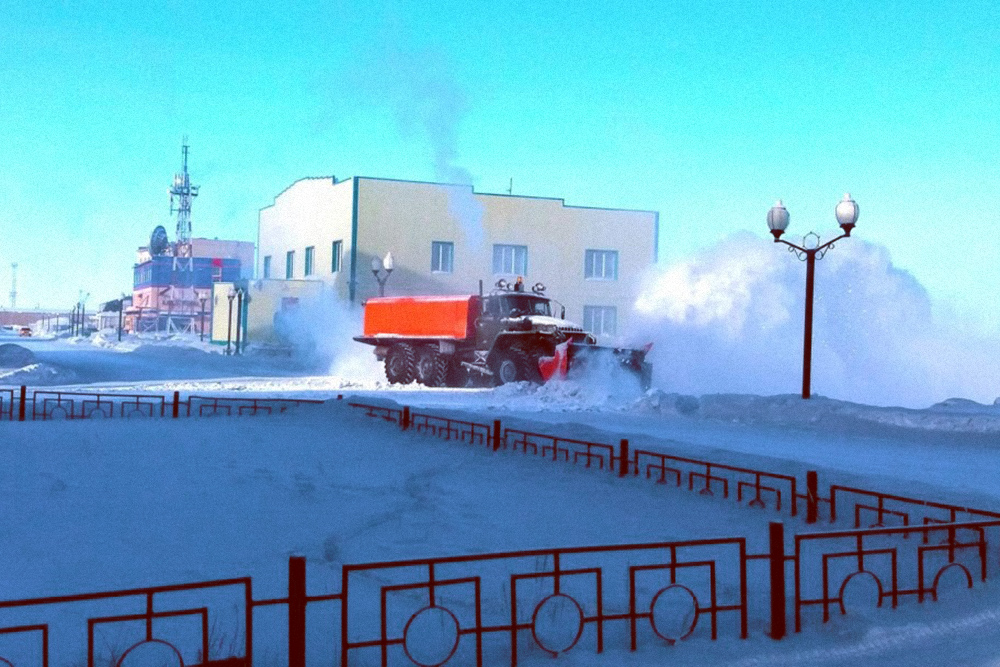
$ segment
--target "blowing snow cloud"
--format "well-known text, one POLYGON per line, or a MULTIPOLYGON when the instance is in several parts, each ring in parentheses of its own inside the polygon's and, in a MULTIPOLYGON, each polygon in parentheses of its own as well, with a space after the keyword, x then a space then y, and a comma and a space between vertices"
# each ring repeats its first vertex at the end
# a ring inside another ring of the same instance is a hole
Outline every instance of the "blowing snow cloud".
MULTIPOLYGON (((657 342, 651 357, 656 369, 656 384, 666 390, 697 394, 727 392, 767 394, 796 393, 801 386, 805 274, 804 262, 749 233, 740 233, 692 259, 658 270, 647 278, 636 307, 639 333, 657 342)), ((812 391, 816 394, 864 403, 921 407, 955 396, 991 403, 1000 393, 1000 355, 995 342, 964 332, 956 323, 936 321, 928 293, 912 275, 894 266, 885 248, 854 238, 841 243, 817 264, 814 321, 812 391)))

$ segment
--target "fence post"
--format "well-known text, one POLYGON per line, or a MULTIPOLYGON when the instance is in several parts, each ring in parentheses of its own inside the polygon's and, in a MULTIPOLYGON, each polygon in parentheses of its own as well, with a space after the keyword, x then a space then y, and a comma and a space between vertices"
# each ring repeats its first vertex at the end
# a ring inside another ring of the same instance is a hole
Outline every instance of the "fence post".
POLYGON ((782 522, 769 522, 769 548, 771 615, 771 637, 776 640, 782 639, 786 634, 786 609, 784 531, 782 522))
POLYGON ((172 412, 172 417, 176 419, 179 417, 179 391, 174 391, 173 395, 172 412))
POLYGON ((290 556, 289 561, 288 600, 288 667, 306 667, 306 581, 305 558, 300 556, 290 556))
POLYGON ((20 389, 19 400, 18 421, 25 421, 26 411, 26 386, 21 384, 20 389))
POLYGON ((818 514, 818 480, 816 471, 809 470, 806 477, 807 495, 807 516, 806 520, 807 524, 812 524, 817 522, 818 514))
POLYGON ((624 477, 628 475, 629 441, 626 439, 621 439, 619 451, 619 470, 618 477, 624 477))
POLYGON ((404 406, 402 411, 401 418, 400 426, 401 430, 408 430, 410 426, 410 409, 408 406, 404 406))
POLYGON ((501 435, 501 421, 498 419, 493 421, 492 443, 492 447, 493 451, 497 451, 500 449, 501 435))

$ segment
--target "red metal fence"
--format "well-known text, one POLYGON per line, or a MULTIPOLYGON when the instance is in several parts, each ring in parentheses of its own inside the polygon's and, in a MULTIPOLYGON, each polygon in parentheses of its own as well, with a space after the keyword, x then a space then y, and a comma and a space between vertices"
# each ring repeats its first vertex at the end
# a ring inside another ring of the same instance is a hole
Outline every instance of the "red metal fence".
MULTIPOLYGON (((600 653, 611 639, 624 648, 659 639, 666 646, 693 635, 715 639, 721 634, 746 639, 749 619, 748 564, 767 555, 748 555, 745 538, 533 550, 343 566, 340 593, 307 595, 304 558, 290 558, 288 597, 255 600, 250 577, 175 585, 0 602, 0 615, 32 608, 79 605, 86 615, 86 664, 125 666, 128 654, 152 643, 169 647, 179 665, 253 665, 256 609, 279 605, 287 608, 287 645, 289 666, 305 665, 307 606, 319 603, 334 603, 339 613, 339 642, 332 654, 344 666, 357 663, 391 665, 516 664, 525 651, 541 651, 555 657, 583 644, 600 653), (226 655, 209 645, 210 623, 237 607, 242 619, 238 643, 226 655), (118 623, 128 628, 126 644, 109 654, 95 650, 95 628, 118 623), (133 613, 88 614, 87 607, 114 599, 133 613), (193 601, 191 593, 221 590, 232 591, 229 601, 193 601), (164 620, 190 617, 193 622, 184 632, 165 635, 164 620), (170 596, 187 595, 171 604, 170 596), (683 623, 673 621, 678 611, 683 623)), ((23 641, 0 645, 0 664, 36 664, 47 667, 54 653, 63 665, 66 651, 58 650, 71 630, 63 626, 59 638, 48 622, 0 627, 0 639, 20 633, 23 641)), ((83 632, 83 619, 74 632, 83 632)))
POLYGON ((794 476, 678 456, 656 451, 631 450, 628 440, 620 440, 618 446, 505 427, 499 419, 487 424, 415 412, 408 407, 394 408, 350 401, 349 406, 362 410, 368 416, 396 424, 402 429, 489 448, 495 451, 503 450, 609 472, 620 477, 633 476, 698 492, 703 495, 718 495, 761 508, 770 506, 777 511, 786 511, 792 516, 797 516, 800 498, 815 505, 820 499, 797 493, 798 483, 794 476))
MULTIPOLYGON (((586 468, 621 478, 643 479, 797 516, 799 501, 805 501, 807 525, 825 515, 831 523, 852 517, 854 529, 797 533, 787 554, 783 523, 771 522, 766 551, 749 554, 745 536, 676 542, 562 548, 343 565, 339 592, 307 595, 304 558, 290 558, 287 598, 254 599, 251 579, 244 578, 26 600, 0 601, 0 665, 49 664, 52 646, 60 647, 51 623, 12 614, 27 610, 122 601, 123 610, 84 611, 88 667, 96 665, 95 632, 112 624, 133 628, 129 647, 111 655, 111 664, 122 667, 131 651, 154 644, 170 648, 179 665, 247 666, 254 660, 255 612, 264 607, 286 607, 288 665, 305 666, 307 607, 331 604, 339 616, 339 638, 331 625, 332 654, 345 666, 363 660, 384 665, 517 664, 525 650, 539 650, 555 658, 581 645, 601 653, 608 644, 635 650, 639 643, 658 642, 666 647, 693 635, 715 640, 720 633, 746 639, 751 616, 769 625, 769 635, 779 640, 786 632, 786 600, 792 599, 796 632, 810 613, 827 622, 833 610, 847 611, 846 590, 860 580, 876 587, 876 603, 935 600, 946 576, 969 588, 987 578, 988 564, 1000 558, 1000 513, 836 485, 822 498, 815 471, 807 471, 804 495, 794 476, 629 447, 627 439, 610 445, 503 427, 500 419, 487 424, 362 403, 350 403, 367 415, 422 434, 586 468), (212 620, 235 608, 242 619, 240 638, 227 651, 208 641, 212 620), (181 619, 192 623, 182 638, 168 636, 165 624, 181 619), (223 589, 236 593, 223 607, 208 593, 223 589)), ((30 397, 4 390, 0 392, 0 415, 9 420, 19 415, 52 419, 51 409, 65 409, 64 418, 127 417, 128 410, 142 410, 144 416, 178 416, 264 414, 315 401, 197 397, 91 394, 38 391, 30 397)))
POLYGON ((164 417, 245 416, 280 413, 292 407, 310 404, 320 404, 324 401, 303 399, 271 398, 216 397, 189 395, 183 398, 177 390, 170 397, 157 394, 136 394, 39 390, 29 391, 24 385, 18 390, 0 388, 0 421, 107 419, 122 419, 164 417))

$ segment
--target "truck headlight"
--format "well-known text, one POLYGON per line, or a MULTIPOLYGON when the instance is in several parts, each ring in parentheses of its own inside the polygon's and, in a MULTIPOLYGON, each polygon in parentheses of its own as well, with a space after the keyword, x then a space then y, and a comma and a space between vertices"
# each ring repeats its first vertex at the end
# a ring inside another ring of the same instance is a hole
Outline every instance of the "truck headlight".
POLYGON ((548 324, 538 325, 538 331, 542 333, 549 334, 555 334, 558 330, 556 325, 548 324))

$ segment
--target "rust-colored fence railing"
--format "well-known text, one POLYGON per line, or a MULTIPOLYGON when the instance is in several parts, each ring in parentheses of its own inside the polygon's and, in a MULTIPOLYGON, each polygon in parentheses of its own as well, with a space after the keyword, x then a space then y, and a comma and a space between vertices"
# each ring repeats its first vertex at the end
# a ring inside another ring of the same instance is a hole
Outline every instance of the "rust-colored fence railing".
POLYGON ((778 512, 786 511, 792 516, 798 515, 799 500, 804 499, 814 507, 821 500, 815 496, 797 494, 797 482, 794 476, 641 449, 631 450, 627 439, 613 445, 506 427, 499 420, 486 424, 415 412, 407 406, 395 408, 350 401, 349 406, 363 410, 365 415, 398 425, 402 429, 489 448, 536 456, 542 459, 610 472, 621 477, 634 476, 695 491, 703 495, 716 495, 762 509, 769 505, 778 512))
POLYGON ((192 395, 183 397, 176 391, 171 395, 35 390, 30 391, 23 386, 18 390, 0 388, 0 421, 111 419, 200 417, 213 416, 248 416, 280 413, 297 406, 323 403, 317 400, 280 398, 215 397, 192 395))
MULTIPOLYGON (((338 591, 308 595, 304 558, 289 559, 288 597, 254 600, 250 577, 79 595, 0 601, 0 665, 50 664, 50 656, 64 645, 68 613, 54 608, 80 604, 80 635, 85 634, 88 667, 97 664, 96 633, 109 626, 127 628, 130 639, 109 658, 116 667, 126 667, 125 657, 153 643, 166 648, 184 665, 247 667, 253 663, 255 635, 287 643, 289 667, 305 667, 307 609, 327 604, 339 615, 339 633, 330 625, 328 662, 429 665, 517 664, 526 650, 539 650, 556 658, 571 650, 601 651, 612 645, 635 650, 641 643, 668 646, 687 638, 747 637, 750 625, 764 626, 775 640, 786 635, 786 615, 791 605, 796 633, 809 617, 826 623, 837 610, 845 614, 851 605, 847 590, 868 584, 877 605, 896 607, 902 600, 935 601, 944 585, 972 588, 985 580, 1000 557, 1000 513, 836 485, 822 498, 815 471, 807 471, 803 495, 794 476, 630 448, 626 439, 615 446, 503 427, 499 419, 486 424, 361 403, 350 403, 366 415, 421 434, 580 467, 621 478, 647 480, 798 516, 797 502, 806 502, 806 525, 818 522, 823 506, 830 521, 852 520, 854 529, 794 533, 788 552, 783 523, 771 521, 764 552, 748 553, 749 536, 658 543, 555 548, 343 565, 338 591), (214 620, 228 614, 240 618, 237 639, 222 646, 208 640, 214 620), (262 629, 259 608, 287 607, 283 620, 262 629), (235 591, 228 600, 218 600, 219 590, 235 591), (187 622, 183 633, 173 626, 187 622)), ((253 415, 277 412, 308 401, 198 397, 148 400, 146 396, 36 392, 29 402, 25 392, 0 395, 1 414, 18 416, 20 407, 64 409, 66 418, 122 417, 128 409, 148 410, 155 416, 253 415)))
POLYGON ((999 557, 1000 520, 927 526, 802 533, 793 536, 794 549, 786 555, 783 523, 771 522, 765 552, 749 553, 747 536, 669 542, 541 549, 342 565, 339 591, 308 595, 304 557, 289 558, 287 597, 254 600, 250 577, 55 597, 0 601, 0 664, 49 666, 53 654, 65 663, 68 628, 65 608, 47 613, 60 619, 58 626, 45 621, 46 607, 81 606, 76 634, 86 631, 87 664, 124 666, 127 655, 150 643, 167 646, 183 665, 250 667, 262 637, 268 655, 280 654, 286 642, 289 667, 306 665, 308 609, 319 604, 334 606, 324 609, 324 662, 342 665, 516 665, 526 652, 540 651, 554 657, 582 649, 600 653, 610 646, 634 651, 641 645, 671 646, 684 639, 748 638, 750 625, 763 626, 775 640, 786 635, 787 600, 792 602, 795 632, 802 631, 805 609, 818 608, 825 623, 836 609, 846 613, 845 591, 857 578, 875 586, 875 605, 896 607, 906 596, 921 602, 937 600, 943 578, 953 571, 964 588, 986 580, 990 562, 999 557), (209 639, 218 618, 238 619, 236 635, 223 645, 209 639), (98 656, 96 630, 109 625, 122 626, 114 648, 104 636, 98 656), (260 607, 285 607, 285 614, 258 617, 260 607), (7 622, 11 613, 35 610, 36 616, 7 622), (167 623, 178 619, 190 621, 182 630, 167 623), (795 568, 790 582, 786 582, 786 563, 795 568), (891 540, 907 533, 924 539, 891 540), (229 590, 228 598, 212 596, 219 589, 229 590), (120 611, 106 606, 112 600, 121 603, 120 611))
MULTIPOLYGON (((61 608, 76 604, 81 610, 77 633, 86 628, 87 667, 102 664, 127 665, 126 656, 152 643, 166 647, 181 665, 252 666, 256 636, 271 639, 266 652, 273 655, 286 638, 290 667, 305 666, 307 607, 318 603, 332 604, 339 619, 339 634, 330 625, 330 657, 343 666, 355 664, 475 665, 516 664, 526 651, 542 651, 555 657, 579 646, 601 653, 610 642, 632 650, 653 640, 668 646, 688 637, 748 637, 751 596, 748 587, 748 565, 767 558, 767 554, 748 555, 745 537, 670 542, 543 549, 343 565, 339 592, 308 596, 304 557, 289 559, 288 597, 255 600, 250 577, 53 597, 0 601, 0 625, 8 614, 30 610, 44 616, 46 608, 61 608), (210 639, 210 630, 225 616, 229 629, 234 613, 239 622, 236 638, 222 646, 210 639), (271 606, 287 607, 287 625, 262 626, 254 611, 271 606), (119 625, 118 648, 94 642, 98 629, 119 625), (182 630, 167 621, 190 620, 182 630)), ((65 664, 68 627, 43 622, 0 627, 0 664, 40 664, 65 664), (22 641, 3 643, 17 634, 22 641)))
POLYGON ((986 582, 989 561, 995 562, 998 556, 996 547, 1000 539, 1000 520, 982 520, 934 525, 804 533, 795 536, 794 554, 788 558, 794 562, 795 630, 801 631, 803 611, 810 606, 822 606, 822 621, 829 621, 831 607, 845 614, 845 590, 857 579, 875 586, 873 598, 880 608, 887 599, 895 609, 902 597, 913 596, 920 602, 937 599, 942 577, 952 570, 966 588, 972 588, 974 580, 986 582), (913 537, 922 539, 889 539, 913 537))
MULTIPOLYGON (((66 607, 74 605, 82 609, 108 609, 110 601, 116 601, 118 608, 133 610, 142 607, 142 612, 84 614, 86 621, 86 659, 88 667, 95 667, 98 655, 95 636, 98 629, 112 625, 118 625, 132 630, 132 636, 128 643, 112 651, 110 659, 116 667, 129 664, 126 659, 130 653, 149 643, 166 644, 181 658, 180 665, 224 665, 231 656, 210 656, 210 628, 216 615, 231 614, 234 607, 239 607, 243 622, 239 642, 239 657, 246 661, 238 664, 252 665, 253 652, 253 607, 251 578, 231 579, 29 599, 0 601, 0 617, 18 613, 26 617, 34 609, 59 607, 65 616, 66 607), (189 600, 196 594, 219 589, 234 591, 225 602, 217 599, 213 604, 205 604, 204 600, 194 603, 200 606, 171 606, 163 600, 172 595, 189 600), (169 619, 189 619, 194 622, 182 633, 186 641, 176 644, 162 639, 163 622, 169 619)), ((75 644, 68 638, 64 622, 55 627, 47 622, 0 627, 0 638, 8 640, 6 651, 0 650, 0 664, 49 666, 54 644, 75 644), (18 635, 21 642, 8 641, 18 635)), ((66 659, 58 659, 55 664, 66 664, 66 659)))
POLYGON ((1000 513, 939 502, 923 500, 839 485, 831 485, 828 503, 830 507, 830 521, 835 523, 840 516, 851 519, 855 528, 869 527, 873 528, 950 523, 982 519, 1000 519, 1000 513))
POLYGON ((783 501, 792 516, 798 515, 797 481, 794 476, 699 460, 651 451, 635 450, 634 471, 635 475, 644 474, 647 479, 653 479, 659 483, 673 483, 677 488, 686 485, 688 490, 711 496, 720 493, 725 499, 735 492, 737 503, 749 497, 748 506, 764 508, 771 502, 776 511, 782 511, 783 501))

